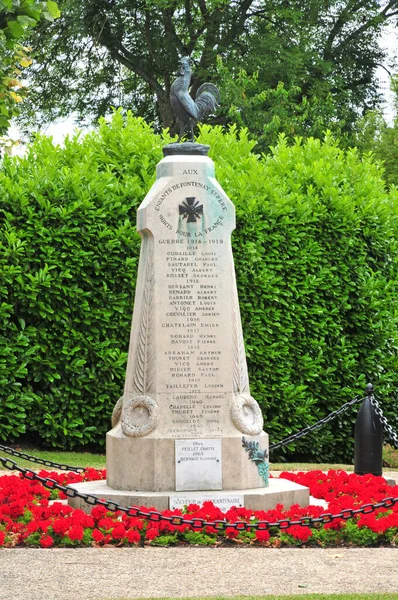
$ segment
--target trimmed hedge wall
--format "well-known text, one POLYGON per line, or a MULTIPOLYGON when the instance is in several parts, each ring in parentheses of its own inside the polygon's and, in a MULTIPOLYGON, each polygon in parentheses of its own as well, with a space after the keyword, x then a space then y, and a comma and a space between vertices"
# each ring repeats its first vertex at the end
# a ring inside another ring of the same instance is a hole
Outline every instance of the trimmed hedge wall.
MULTIPOLYGON (((377 385, 388 420, 396 427, 397 342, 398 192, 385 192, 379 167, 368 156, 361 160, 355 150, 344 152, 331 137, 288 145, 283 138, 268 157, 252 154, 255 143, 233 128, 224 134, 219 128, 203 127, 199 141, 210 144, 218 179, 237 207, 237 229, 232 238, 252 392, 262 407, 271 443, 320 419, 363 390, 368 379, 377 385)), ((111 123, 102 121, 97 132, 67 140, 64 148, 54 147, 49 138, 38 137, 24 158, 5 158, 0 171, 0 399, 0 437, 10 443, 25 433, 37 436, 46 445, 68 448, 103 445, 113 407, 123 388, 140 241, 135 229, 135 211, 155 178, 155 167, 169 138, 156 136, 143 120, 115 113, 111 123)), ((272 456, 274 461, 292 453, 305 459, 351 460, 353 455, 352 432, 356 410, 352 410, 322 429, 272 456)))

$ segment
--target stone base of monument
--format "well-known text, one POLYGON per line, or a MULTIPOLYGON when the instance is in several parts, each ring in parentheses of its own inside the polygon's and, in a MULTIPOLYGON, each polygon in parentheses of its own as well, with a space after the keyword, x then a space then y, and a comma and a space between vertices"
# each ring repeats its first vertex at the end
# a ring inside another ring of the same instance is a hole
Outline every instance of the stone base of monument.
MULTIPOLYGON (((111 489, 161 492, 171 490, 183 491, 214 490, 236 490, 262 488, 264 483, 258 472, 257 466, 248 457, 242 446, 242 434, 229 435, 219 439, 193 439, 177 440, 157 437, 153 434, 140 438, 133 438, 123 435, 120 423, 106 434, 106 458, 107 482, 111 489), (195 461, 195 448, 201 456, 201 461, 195 461)), ((268 434, 263 432, 257 436, 250 436, 251 442, 258 442, 261 448, 268 449, 268 434)))
MULTIPOLYGON (((306 507, 309 503, 309 488, 287 480, 278 478, 270 478, 269 487, 240 490, 224 490, 215 492, 207 491, 178 492, 174 491, 160 492, 144 492, 117 490, 110 487, 105 480, 86 482, 75 484, 69 486, 79 492, 117 503, 124 507, 133 506, 143 506, 155 508, 160 511, 168 509, 181 508, 185 505, 194 504, 200 504, 208 500, 225 511, 233 506, 244 507, 253 510, 267 510, 275 508, 277 504, 283 504, 286 509, 295 504, 306 507)), ((77 497, 68 499, 69 505, 75 508, 80 508, 88 512, 92 509, 83 499, 77 497)))

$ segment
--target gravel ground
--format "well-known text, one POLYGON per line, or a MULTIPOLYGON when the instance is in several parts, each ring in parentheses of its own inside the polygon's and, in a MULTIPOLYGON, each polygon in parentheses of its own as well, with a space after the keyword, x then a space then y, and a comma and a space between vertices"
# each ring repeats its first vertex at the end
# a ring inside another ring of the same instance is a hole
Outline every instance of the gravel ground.
POLYGON ((190 548, 49 549, 0 549, 0 600, 99 600, 168 597, 219 596, 322 593, 354 593, 389 592, 398 594, 398 549, 385 548, 367 549, 358 548, 326 549, 208 548, 190 548))

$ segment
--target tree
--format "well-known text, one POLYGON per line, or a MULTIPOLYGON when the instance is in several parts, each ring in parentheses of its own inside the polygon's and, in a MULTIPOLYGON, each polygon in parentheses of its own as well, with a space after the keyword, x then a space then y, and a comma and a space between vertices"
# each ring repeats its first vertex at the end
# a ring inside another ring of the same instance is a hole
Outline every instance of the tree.
POLYGON ((376 159, 382 162, 384 170, 384 178, 387 184, 398 186, 398 75, 391 77, 391 89, 395 95, 395 114, 393 122, 390 126, 380 111, 369 111, 363 118, 358 121, 356 134, 354 140, 356 146, 360 149, 362 153, 372 153, 376 159))
MULTIPOLYGON (((320 106, 331 96, 336 107, 331 118, 345 121, 348 129, 360 111, 377 104, 378 95, 375 78, 375 70, 384 55, 377 42, 384 26, 398 15, 397 0, 330 0, 294 1, 276 0, 272 4, 257 0, 86 0, 60 0, 61 18, 55 22, 41 26, 33 38, 37 53, 37 65, 32 74, 31 112, 25 118, 37 121, 37 108, 42 110, 42 120, 51 120, 76 112, 80 119, 96 118, 107 113, 111 106, 128 108, 163 127, 170 127, 173 121, 169 103, 169 91, 180 55, 191 55, 196 63, 192 85, 193 91, 207 78, 219 83, 223 78, 217 68, 217 57, 231 74, 230 82, 235 83, 239 72, 244 68, 250 78, 258 73, 256 93, 275 89, 281 81, 287 91, 295 90, 293 107, 315 98, 320 106)), ((267 102, 258 102, 257 109, 257 122, 268 108, 267 102)), ((235 105, 244 112, 244 95, 246 91, 242 88, 241 99, 237 93, 235 105)), ((217 122, 232 120, 226 109, 217 122)))
POLYGON ((375 75, 376 68, 383 64, 386 57, 378 42, 384 26, 398 14, 398 2, 383 3, 367 2, 289 3, 289 9, 282 8, 284 3, 279 3, 278 17, 267 19, 259 17, 253 21, 248 51, 241 59, 236 52, 233 69, 229 63, 222 68, 224 94, 228 97, 226 110, 232 119, 249 128, 265 146, 276 143, 278 134, 283 132, 291 136, 320 136, 327 127, 338 135, 345 145, 349 145, 356 122, 363 114, 379 105, 380 96, 375 75), (267 60, 259 61, 258 56, 265 56, 267 60))
POLYGON ((267 152, 269 148, 277 144, 281 132, 292 140, 298 137, 311 137, 322 138, 325 131, 329 130, 339 139, 342 146, 347 144, 347 134, 343 131, 345 120, 338 113, 339 107, 341 112, 344 107, 338 106, 330 91, 319 97, 314 95, 309 98, 303 94, 302 88, 296 85, 286 86, 283 82, 279 82, 275 88, 265 87, 259 83, 259 72, 249 75, 243 68, 238 72, 236 77, 232 79, 228 69, 221 65, 220 70, 223 82, 223 94, 225 101, 223 111, 226 118, 242 127, 250 128, 251 133, 257 140, 256 150, 267 152))
POLYGON ((20 81, 22 74, 21 68, 30 66, 32 61, 29 55, 31 48, 25 46, 24 42, 41 19, 52 21, 59 16, 59 10, 55 1, 15 0, 0 0, 0 134, 6 133, 12 117, 18 113, 18 105, 26 95, 26 89, 20 81))

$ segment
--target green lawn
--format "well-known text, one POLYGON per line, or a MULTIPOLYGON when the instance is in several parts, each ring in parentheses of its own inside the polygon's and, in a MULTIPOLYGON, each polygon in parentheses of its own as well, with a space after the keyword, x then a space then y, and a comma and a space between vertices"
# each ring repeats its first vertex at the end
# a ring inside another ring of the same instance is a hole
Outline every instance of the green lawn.
MULTIPOLYGON (((75 452, 53 451, 45 451, 33 449, 28 449, 24 448, 22 451, 27 454, 43 459, 58 463, 76 467, 91 467, 99 469, 105 469, 106 463, 105 454, 81 453, 75 452)), ((52 468, 41 465, 12 456, 3 452, 0 452, 0 456, 12 460, 22 467, 37 470, 43 469, 52 470, 52 468)), ((4 470, 6 468, 0 463, 0 470, 4 470)))

